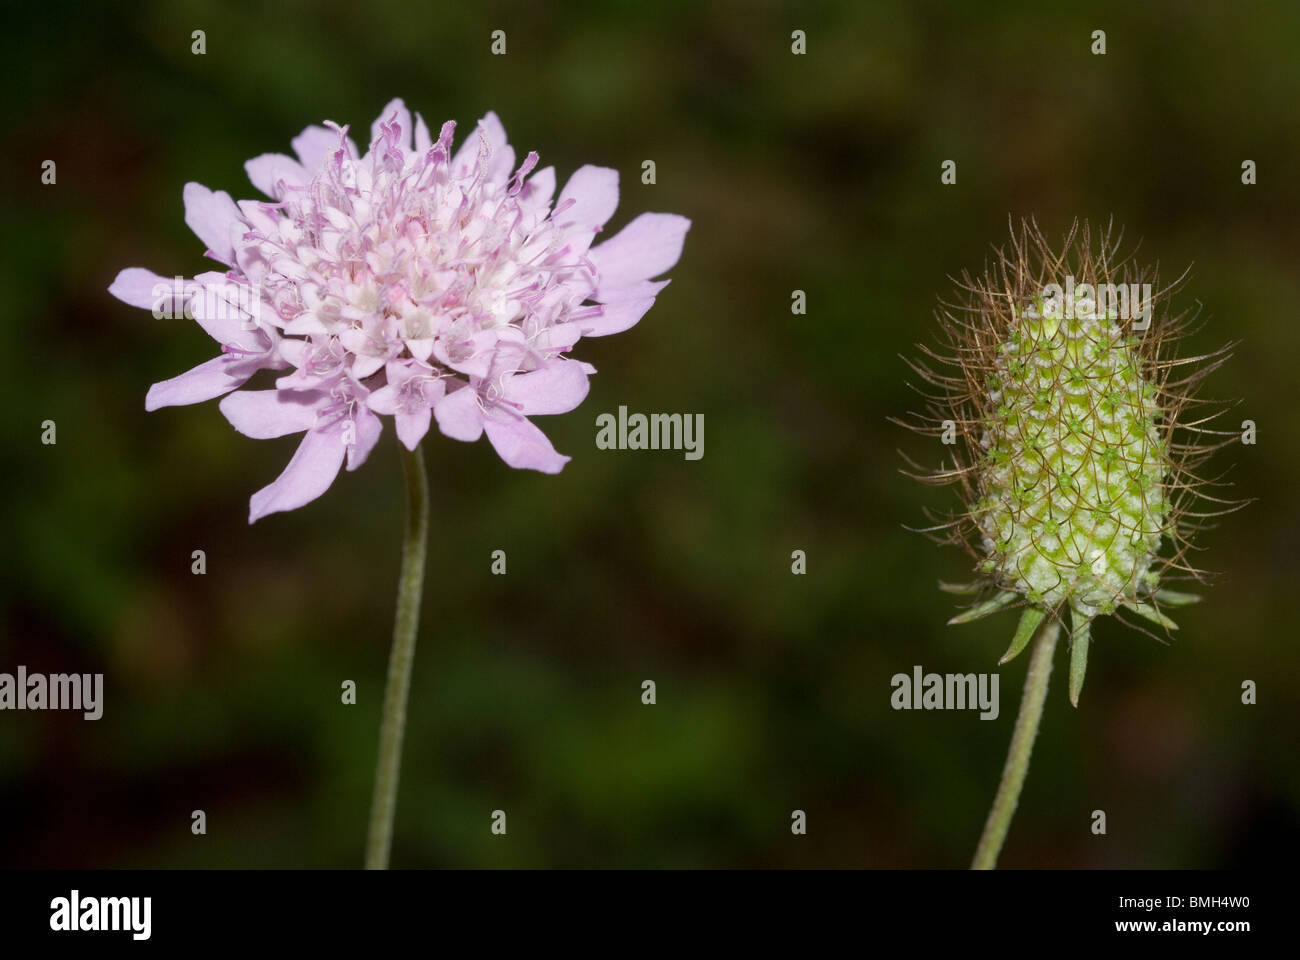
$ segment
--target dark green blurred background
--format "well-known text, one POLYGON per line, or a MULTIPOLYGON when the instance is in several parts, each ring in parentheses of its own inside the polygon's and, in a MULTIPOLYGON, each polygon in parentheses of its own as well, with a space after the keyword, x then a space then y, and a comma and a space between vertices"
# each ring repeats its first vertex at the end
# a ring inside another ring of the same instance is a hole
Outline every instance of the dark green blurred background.
POLYGON ((965 866, 991 800, 1019 699, 1025 658, 1002 669, 1002 717, 890 710, 893 673, 994 671, 1016 617, 946 628, 955 603, 935 583, 963 578, 969 561, 903 529, 953 496, 899 476, 899 449, 933 464, 940 449, 886 422, 916 406, 899 353, 931 335, 934 299, 1006 237, 1007 216, 1033 216, 1054 237, 1076 216, 1115 217, 1167 275, 1195 266, 1178 306, 1202 304, 1208 323, 1190 349, 1242 342, 1208 389, 1259 423, 1259 443, 1218 455, 1252 505, 1205 535, 1199 563, 1222 574, 1168 646, 1109 622, 1099 625, 1081 709, 1070 709, 1058 671, 1025 793, 1002 862, 1012 866, 1224 867, 1269 862, 1297 852, 1297 430, 1300 6, 1169 2, 1149 4, 713 4, 219 3, 182 0, 102 11, 51 1, 4 11, 3 301, 3 571, 0 670, 104 672, 106 715, 0 713, 0 864, 8 866, 358 866, 362 853, 404 508, 391 420, 371 460, 306 508, 247 526, 247 497, 282 470, 297 439, 257 442, 235 434, 213 404, 144 413, 146 388, 214 354, 203 331, 118 304, 104 292, 119 268, 142 264, 166 276, 208 269, 182 218, 181 187, 189 179, 252 198, 241 165, 325 118, 352 123, 359 140, 394 95, 436 124, 498 111, 517 150, 537 149, 563 180, 583 162, 619 167, 624 185, 614 230, 643 210, 686 213, 695 222, 671 285, 639 327, 577 349, 600 370, 580 410, 541 423, 571 462, 557 478, 507 469, 490 449, 433 436, 424 444, 433 488, 433 539, 396 831, 395 866, 965 866), (596 450, 594 417, 618 408, 705 414, 705 457, 596 450), (507 838, 488 833, 491 810, 509 814, 507 838), (792 809, 808 811, 809 835, 790 835, 792 809), (1259 705, 1239 704, 1242 680, 1259 682, 1259 705), (508 552, 508 576, 489 575, 492 550, 508 552), (1089 834, 1092 810, 1108 812, 1108 836, 1089 834), (488 54, 493 29, 507 31, 508 55, 488 54), (808 292, 808 316, 790 315, 793 289, 808 292), (57 160, 57 186, 39 184, 42 160, 57 160), (808 575, 790 575, 793 549, 808 551, 808 575), (957 186, 938 183, 944 159, 958 161, 957 186), (1257 161, 1259 185, 1240 184, 1242 160, 1257 161), (343 680, 357 681, 359 705, 340 705, 343 680), (642 680, 658 682, 658 705, 641 706, 642 680), (790 54, 794 28, 808 31, 808 55, 790 54), (1107 56, 1088 53, 1095 28, 1107 30, 1107 56), (190 835, 194 808, 207 811, 208 835, 190 835), (207 575, 190 574, 191 550, 207 551, 207 575), (44 419, 57 421, 57 446, 39 444, 44 419), (207 55, 190 54, 191 30, 206 30, 207 55), (658 184, 640 184, 642 160, 657 161, 658 184))

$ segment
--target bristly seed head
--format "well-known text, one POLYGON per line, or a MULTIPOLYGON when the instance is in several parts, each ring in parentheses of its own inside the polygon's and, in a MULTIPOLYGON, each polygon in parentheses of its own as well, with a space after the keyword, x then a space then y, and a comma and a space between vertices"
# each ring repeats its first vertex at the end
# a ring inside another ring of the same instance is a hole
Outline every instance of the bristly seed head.
POLYGON ((1202 379, 1227 358, 1227 347, 1207 356, 1179 358, 1175 350, 1195 317, 1169 314, 1165 302, 1184 277, 1162 290, 1154 274, 1135 268, 1131 255, 1118 257, 1121 235, 1075 223, 1058 247, 1048 243, 1036 225, 1027 221, 981 279, 962 274, 957 303, 942 303, 938 313, 944 345, 910 366, 940 394, 925 393, 927 412, 905 425, 920 433, 953 441, 954 464, 918 477, 932 483, 957 483, 963 492, 964 509, 929 529, 942 542, 962 544, 975 559, 976 582, 956 591, 981 594, 981 601, 952 621, 964 623, 1017 603, 1027 608, 1004 663, 1024 648, 1041 620, 1070 610, 1074 640, 1070 695, 1076 705, 1086 665, 1090 621, 1125 608, 1172 630, 1177 628, 1160 608, 1196 599, 1164 588, 1169 581, 1206 576, 1186 562, 1191 537, 1211 513, 1190 510, 1200 498, 1237 508, 1241 506, 1209 495, 1214 483, 1197 472, 1211 452, 1237 436, 1206 425, 1224 409, 1186 413, 1207 403, 1194 396, 1202 379))

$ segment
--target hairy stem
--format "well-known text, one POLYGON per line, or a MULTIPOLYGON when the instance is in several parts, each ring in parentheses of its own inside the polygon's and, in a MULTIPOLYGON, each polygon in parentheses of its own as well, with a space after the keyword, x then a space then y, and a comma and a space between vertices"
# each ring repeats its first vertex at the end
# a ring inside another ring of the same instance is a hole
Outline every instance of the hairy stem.
POLYGON ((1037 734, 1051 674, 1053 656, 1061 626, 1057 618, 1049 617, 1041 627, 1030 659, 1021 702, 1001 780, 991 808, 971 866, 972 869, 994 869, 1017 805, 1027 772, 1034 740, 1037 734))
POLYGON ((365 860, 365 869, 387 869, 390 857, 400 768, 402 744, 419 619, 427 544, 429 502, 427 478, 421 450, 409 451, 399 443, 406 483, 407 513, 399 580, 393 638, 389 659, 365 860))

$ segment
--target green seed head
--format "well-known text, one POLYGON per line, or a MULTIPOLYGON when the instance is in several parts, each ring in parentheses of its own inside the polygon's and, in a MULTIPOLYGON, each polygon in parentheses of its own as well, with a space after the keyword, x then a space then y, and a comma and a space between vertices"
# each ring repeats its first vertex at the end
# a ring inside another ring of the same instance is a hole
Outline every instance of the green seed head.
POLYGON ((1005 336, 993 358, 993 371, 984 378, 989 411, 981 423, 980 453, 974 462, 977 485, 984 495, 970 508, 985 557, 983 573, 1041 607, 1055 608, 1066 602, 1087 617, 1109 611, 1154 583, 1151 574, 1166 523, 1168 500, 1163 481, 1170 469, 1156 389, 1143 374, 1139 342, 1119 324, 1116 308, 1103 312, 1090 305, 1073 309, 1071 319, 1061 317, 1066 305, 1038 299, 1025 311, 1012 303, 1005 336))
POLYGON ((927 391, 928 411, 906 426, 944 441, 953 462, 921 479, 960 485, 965 507, 934 528, 942 541, 962 544, 975 560, 976 582, 958 591, 979 594, 977 603, 953 621, 962 623, 1015 604, 1026 608, 1005 662, 1025 647, 1040 621, 1070 611, 1073 641, 1071 697, 1076 703, 1086 663, 1090 623, 1096 616, 1127 611, 1176 630, 1162 608, 1195 599, 1166 589, 1167 581, 1204 577, 1184 559, 1197 521, 1188 507, 1207 492, 1195 469, 1221 442, 1207 442, 1212 411, 1185 417, 1201 379, 1225 358, 1225 352, 1181 359, 1176 352, 1189 320, 1165 309, 1170 289, 1117 253, 1118 239, 1076 224, 1058 246, 1047 242, 1035 224, 1025 223, 982 278, 963 274, 957 303, 943 303, 938 314, 944 343, 911 366, 938 394, 927 391))

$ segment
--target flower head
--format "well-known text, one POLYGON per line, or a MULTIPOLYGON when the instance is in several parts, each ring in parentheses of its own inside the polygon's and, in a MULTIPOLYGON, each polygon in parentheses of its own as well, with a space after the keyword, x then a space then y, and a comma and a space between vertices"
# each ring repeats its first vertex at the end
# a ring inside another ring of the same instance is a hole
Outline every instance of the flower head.
POLYGON ((434 140, 422 119, 395 99, 372 126, 369 150, 361 155, 344 126, 310 126, 292 142, 296 158, 268 153, 246 163, 249 179, 269 200, 242 200, 189 182, 183 192, 186 222, 225 270, 201 273, 179 286, 141 267, 122 270, 108 291, 130 305, 191 315, 220 346, 219 356, 149 390, 146 410, 224 397, 219 409, 239 432, 258 439, 305 433, 285 472, 251 499, 249 520, 301 506, 325 492, 346 460, 349 471, 363 463, 379 438, 382 416, 392 416, 399 440, 413 450, 435 421, 445 436, 472 442, 484 434, 509 466, 555 473, 567 462, 529 417, 570 411, 584 399, 593 367, 566 356, 581 337, 619 333, 638 322, 668 281, 652 281, 677 263, 690 222, 678 215, 643 213, 607 242, 591 245, 618 205, 618 172, 587 165, 576 171, 555 199, 556 175, 530 152, 518 166, 501 123, 491 112, 453 154, 454 121, 445 123, 434 140), (272 389, 238 390, 262 369, 280 372, 272 389))
POLYGON ((1205 357, 1178 357, 1177 346, 1190 320, 1165 309, 1169 292, 1118 254, 1119 238, 1106 230, 1095 236, 1077 223, 1058 248, 1049 244, 1034 225, 1026 224, 984 278, 963 275, 959 302, 941 307, 944 347, 912 367, 939 391, 914 429, 951 441, 955 463, 923 478, 962 486, 964 509, 935 528, 943 540, 964 545, 975 560, 976 583, 956 590, 981 595, 981 600, 952 622, 967 622, 1015 603, 1026 608, 1004 663, 1022 650, 1044 618, 1070 612, 1072 635, 1071 700, 1077 702, 1086 664, 1091 621, 1098 616, 1126 611, 1176 630, 1163 608, 1197 599, 1168 589, 1169 580, 1204 577, 1186 561, 1191 539, 1205 513, 1189 509, 1200 498, 1215 500, 1197 468, 1230 434, 1209 429, 1204 409, 1188 418, 1200 380, 1226 358, 1224 350, 1205 357))

